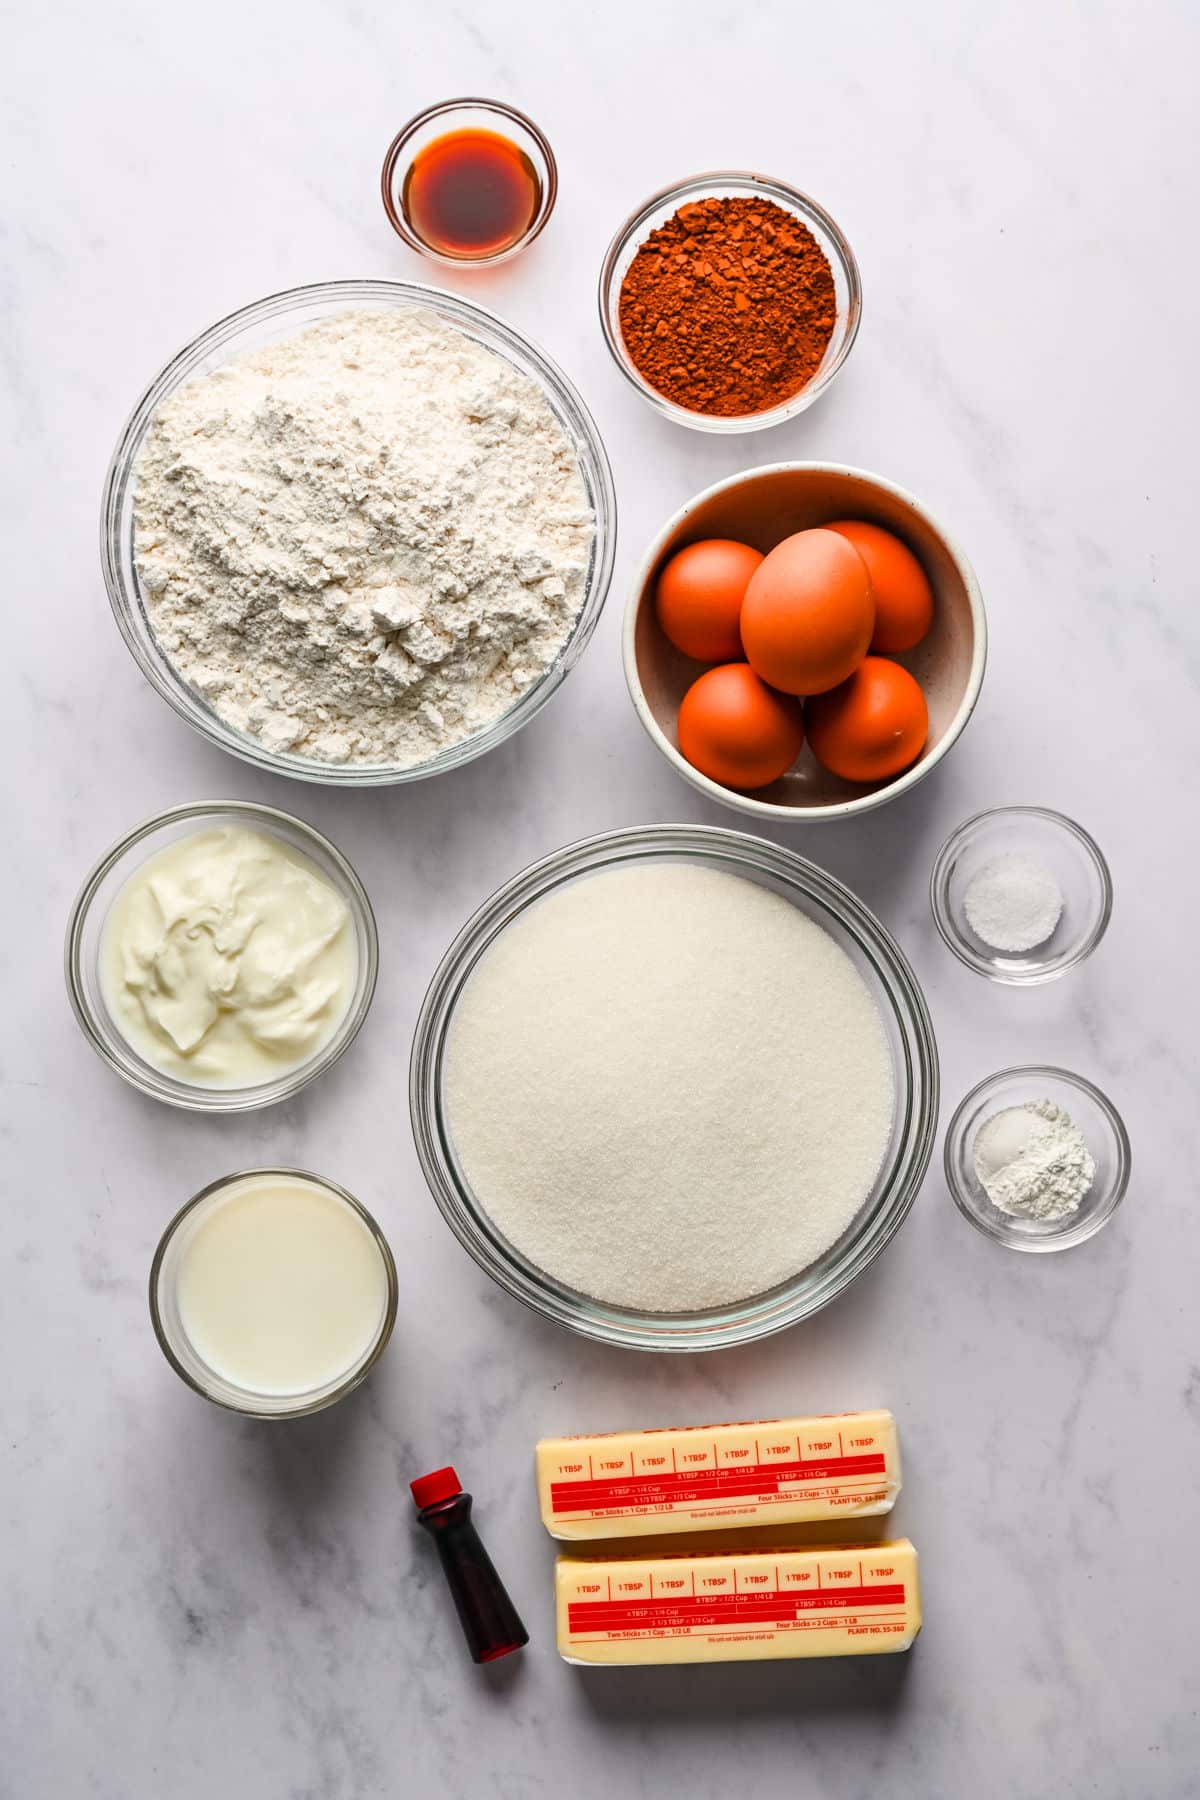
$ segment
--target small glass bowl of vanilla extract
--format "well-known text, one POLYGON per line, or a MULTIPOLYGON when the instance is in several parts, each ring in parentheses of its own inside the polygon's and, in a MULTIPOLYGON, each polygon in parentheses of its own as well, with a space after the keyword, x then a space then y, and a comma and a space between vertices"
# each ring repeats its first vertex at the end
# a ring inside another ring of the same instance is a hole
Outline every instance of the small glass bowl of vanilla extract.
POLYGON ((557 167, 548 141, 532 121, 505 103, 477 98, 448 100, 425 110, 404 126, 390 145, 382 169, 382 197, 388 218, 399 237, 422 255, 447 264, 493 265, 516 255, 541 232, 553 209, 557 191, 557 167))

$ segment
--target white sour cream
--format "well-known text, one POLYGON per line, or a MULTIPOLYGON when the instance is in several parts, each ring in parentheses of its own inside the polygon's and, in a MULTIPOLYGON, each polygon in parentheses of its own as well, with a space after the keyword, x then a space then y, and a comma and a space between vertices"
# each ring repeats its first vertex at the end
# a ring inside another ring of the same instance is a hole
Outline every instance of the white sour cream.
POLYGON ((161 1071, 196 1086, 214 1088, 251 1086, 270 1081, 307 1062, 326 1045, 346 1015, 357 978, 357 946, 347 905, 314 865, 279 838, 239 826, 222 826, 187 835, 150 858, 120 890, 105 921, 99 955, 101 988, 112 1019, 133 1050, 161 1071))

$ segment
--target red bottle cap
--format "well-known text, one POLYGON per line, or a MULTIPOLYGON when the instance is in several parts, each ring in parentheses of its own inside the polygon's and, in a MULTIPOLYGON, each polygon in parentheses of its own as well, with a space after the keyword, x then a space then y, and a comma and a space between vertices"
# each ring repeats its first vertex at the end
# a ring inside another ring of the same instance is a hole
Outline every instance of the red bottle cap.
POLYGON ((446 1466, 409 1483, 417 1508, 422 1509, 454 1496, 462 1491, 461 1483, 453 1467, 446 1466))

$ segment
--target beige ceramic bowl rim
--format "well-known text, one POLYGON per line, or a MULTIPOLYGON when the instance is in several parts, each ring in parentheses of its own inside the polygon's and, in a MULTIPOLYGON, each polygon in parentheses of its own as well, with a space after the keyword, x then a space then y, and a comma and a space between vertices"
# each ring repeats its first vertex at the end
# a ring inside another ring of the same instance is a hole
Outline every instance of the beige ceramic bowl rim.
POLYGON ((692 787, 725 805, 755 816, 796 824, 821 823, 870 811, 912 788, 934 769, 961 735, 977 703, 986 666, 987 628, 981 589, 972 567, 956 540, 912 493, 892 481, 855 466, 834 462, 784 461, 740 471, 703 489, 676 511, 656 535, 635 576, 625 610, 622 634, 622 655, 626 682, 637 716, 653 743, 692 787), (636 663, 635 640, 637 620, 651 575, 667 542, 696 509, 718 495, 770 476, 799 473, 842 476, 871 485, 911 508, 941 540, 964 583, 972 620, 974 642, 965 693, 941 741, 930 755, 883 788, 849 800, 801 808, 763 801, 721 786, 692 767, 661 730, 646 701, 636 663))

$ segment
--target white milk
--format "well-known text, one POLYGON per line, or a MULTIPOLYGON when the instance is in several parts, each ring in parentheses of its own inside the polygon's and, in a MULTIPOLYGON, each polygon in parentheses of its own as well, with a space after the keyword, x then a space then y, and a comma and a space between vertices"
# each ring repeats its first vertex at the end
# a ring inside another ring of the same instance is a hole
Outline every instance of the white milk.
POLYGON ((259 1394, 292 1395, 322 1389, 354 1371, 377 1339, 389 1299, 384 1257, 370 1229, 354 1209, 328 1188, 295 1175, 267 1174, 232 1183, 202 1209, 183 1246, 176 1282, 180 1324, 200 1359, 233 1386, 259 1394))

